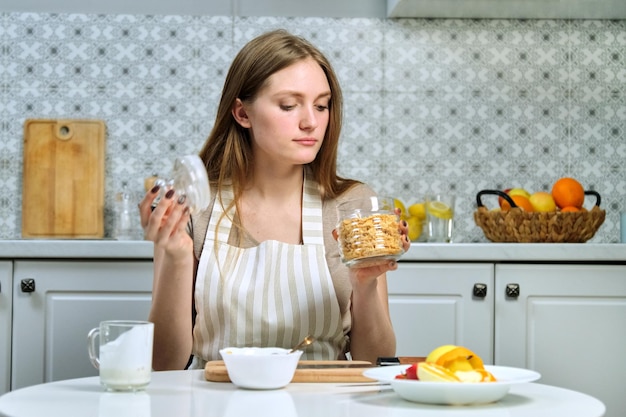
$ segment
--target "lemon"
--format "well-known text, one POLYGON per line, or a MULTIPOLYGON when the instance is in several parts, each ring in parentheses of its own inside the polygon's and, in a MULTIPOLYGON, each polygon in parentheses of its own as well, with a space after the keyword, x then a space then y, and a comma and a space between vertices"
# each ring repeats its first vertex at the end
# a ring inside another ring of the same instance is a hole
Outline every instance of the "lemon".
POLYGON ((411 241, 416 241, 421 236, 423 228, 423 224, 421 220, 414 216, 412 216, 405 220, 408 222, 409 229, 408 236, 411 241))
POLYGON ((453 213, 452 208, 446 204, 440 201, 429 201, 427 204, 427 209, 430 214, 436 217, 441 219, 448 220, 452 219, 453 213))
POLYGON ((417 218, 422 221, 426 219, 425 203, 415 203, 408 207, 408 212, 410 216, 413 216, 417 218))
POLYGON ((405 206, 402 201, 398 199, 394 199, 394 207, 396 208, 400 208, 401 212, 401 218, 406 220, 408 216, 407 214, 407 210, 405 206))
POLYGON ((439 357, 457 347, 456 345, 442 345, 431 351, 428 355, 426 359, 426 362, 436 362, 439 358, 439 357))

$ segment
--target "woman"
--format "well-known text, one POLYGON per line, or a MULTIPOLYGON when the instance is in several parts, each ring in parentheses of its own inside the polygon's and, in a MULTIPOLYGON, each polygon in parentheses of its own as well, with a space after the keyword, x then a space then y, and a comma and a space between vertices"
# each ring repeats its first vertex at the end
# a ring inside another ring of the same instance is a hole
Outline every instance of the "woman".
MULTIPOLYGON (((292 346, 310 333, 317 340, 305 349, 303 359, 345 359, 347 352, 355 360, 375 361, 379 356, 395 356, 395 337, 389 315, 385 272, 398 268, 395 262, 351 270, 341 264, 332 231, 337 221, 335 206, 342 201, 375 194, 365 184, 336 176, 336 161, 342 114, 342 95, 336 76, 327 59, 307 41, 279 29, 251 40, 234 59, 226 79, 214 127, 200 154, 206 166, 213 199, 210 208, 191 219, 192 238, 189 233, 190 216, 182 198, 176 199, 172 190, 150 211, 159 188, 152 188, 139 205, 146 238, 154 242, 155 273, 150 318, 155 324, 154 369, 183 369, 193 354, 192 368, 202 368, 207 361, 219 359, 219 349, 228 346, 292 346)), ((399 225, 405 250, 409 247, 406 222, 399 225)))

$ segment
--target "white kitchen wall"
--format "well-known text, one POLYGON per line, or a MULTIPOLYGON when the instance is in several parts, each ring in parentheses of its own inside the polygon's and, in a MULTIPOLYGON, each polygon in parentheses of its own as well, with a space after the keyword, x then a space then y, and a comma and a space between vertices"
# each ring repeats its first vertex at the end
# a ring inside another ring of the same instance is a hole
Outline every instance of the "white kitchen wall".
POLYGON ((345 120, 339 163, 341 175, 362 179, 381 193, 397 196, 408 203, 417 201, 428 191, 451 191, 457 194, 457 242, 487 241, 472 219, 477 191, 487 188, 525 187, 530 190, 548 190, 554 180, 565 175, 577 177, 587 188, 599 191, 608 216, 593 242, 617 242, 619 238, 618 212, 626 207, 626 21, 496 20, 474 20, 208 16, 127 14, 63 14, 8 12, 0 14, 0 184, 0 239, 20 238, 23 121, 28 118, 102 118, 108 126, 106 166, 106 235, 111 236, 113 224, 112 205, 114 194, 125 186, 139 195, 145 177, 153 173, 167 174, 175 156, 198 151, 210 129, 223 80, 232 57, 245 42, 265 30, 282 27, 308 38, 327 53, 339 75, 345 92, 345 120))

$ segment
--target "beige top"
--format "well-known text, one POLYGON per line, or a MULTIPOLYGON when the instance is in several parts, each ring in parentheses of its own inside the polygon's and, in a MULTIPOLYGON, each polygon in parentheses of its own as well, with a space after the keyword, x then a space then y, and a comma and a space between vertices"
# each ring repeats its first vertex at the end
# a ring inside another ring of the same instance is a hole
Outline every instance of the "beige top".
MULTIPOLYGON (((350 299, 352 290, 348 275, 348 268, 341 262, 338 245, 332 235, 332 231, 336 226, 338 219, 336 207, 340 203, 353 199, 376 195, 371 188, 364 184, 357 184, 336 199, 322 201, 323 235, 326 261, 330 272, 340 310, 344 335, 348 335, 351 328, 350 299)), ((200 259, 212 211, 208 210, 193 218, 193 229, 194 251, 196 259, 200 259)), ((253 240, 247 234, 240 238, 236 229, 230 234, 228 243, 236 246, 238 241, 242 248, 257 247, 259 243, 253 240)))

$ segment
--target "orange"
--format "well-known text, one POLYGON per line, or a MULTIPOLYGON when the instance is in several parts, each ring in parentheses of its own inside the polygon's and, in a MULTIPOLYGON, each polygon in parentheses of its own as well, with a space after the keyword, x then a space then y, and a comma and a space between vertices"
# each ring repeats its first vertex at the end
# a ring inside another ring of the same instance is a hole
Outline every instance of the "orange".
POLYGON ((437 359, 436 364, 444 367, 452 371, 469 371, 475 369, 484 369, 483 361, 480 357, 470 350, 464 347, 459 346, 443 354, 437 359))
MULTIPOLYGON (((535 211, 530 201, 527 197, 520 195, 512 195, 511 198, 517 206, 524 210, 524 211, 531 212, 535 211)), ((510 205, 505 199, 502 204, 502 211, 508 211, 511 207, 510 205)))
POLYGON ((564 207, 559 211, 564 212, 577 212, 582 211, 580 208, 572 206, 568 206, 564 207))
POLYGON ((558 207, 562 208, 570 206, 579 208, 583 205, 585 196, 583 187, 576 179, 568 177, 564 177, 557 180, 554 184, 552 190, 552 195, 558 207))

